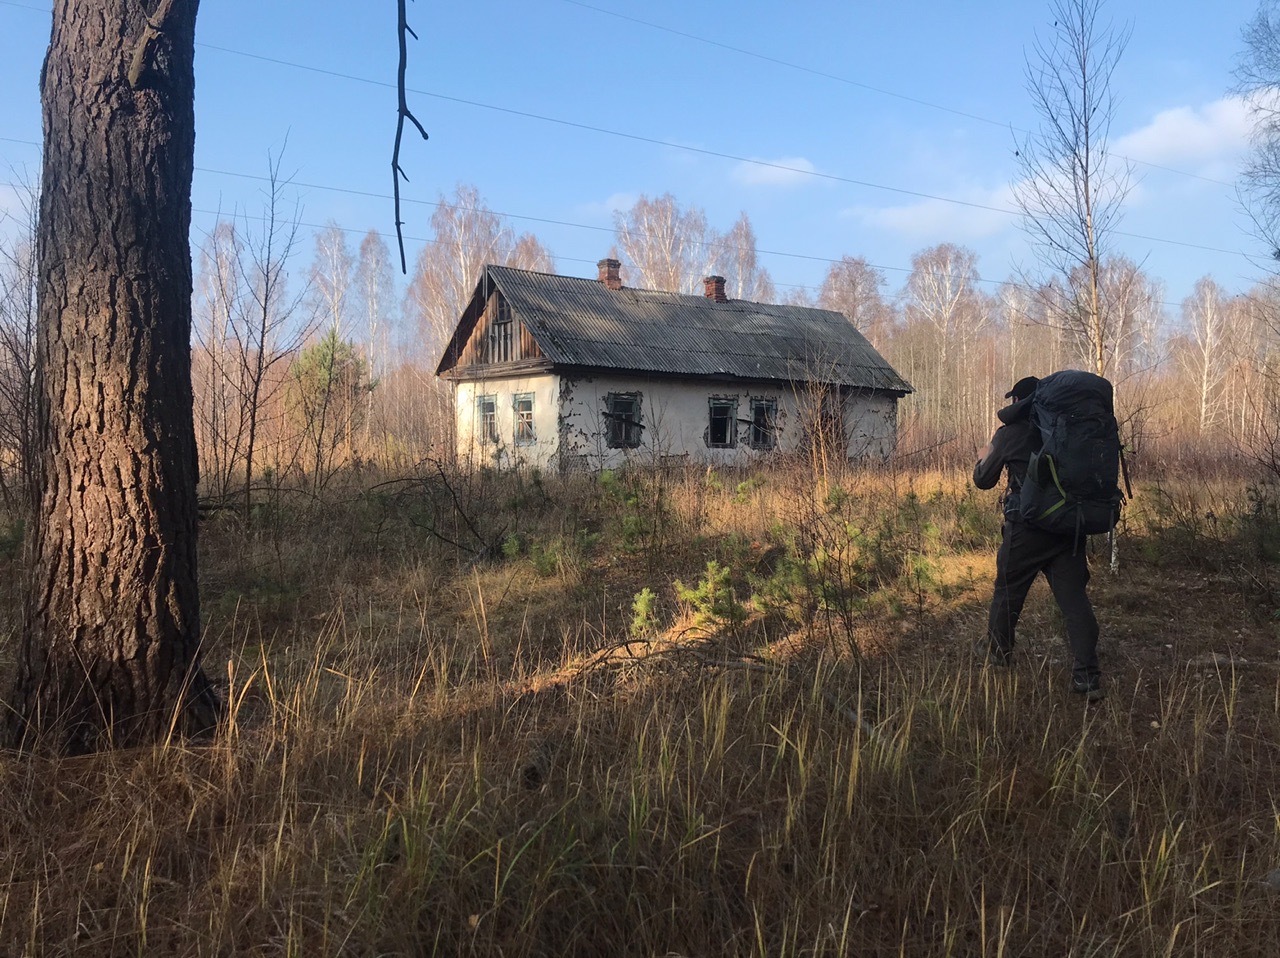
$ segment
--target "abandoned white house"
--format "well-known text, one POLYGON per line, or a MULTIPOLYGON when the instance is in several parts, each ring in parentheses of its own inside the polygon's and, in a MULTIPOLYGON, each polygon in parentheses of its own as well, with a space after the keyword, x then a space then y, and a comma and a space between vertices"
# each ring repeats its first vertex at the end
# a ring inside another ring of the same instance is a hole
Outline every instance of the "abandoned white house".
POLYGON ((456 445, 462 461, 503 465, 519 461, 550 468, 613 467, 628 461, 658 461, 678 457, 718 464, 740 464, 820 438, 832 453, 851 458, 888 456, 896 442, 897 402, 912 389, 842 314, 828 310, 727 300, 723 277, 707 277, 704 297, 622 287, 617 259, 601 260, 598 280, 539 273, 491 265, 485 269, 437 368, 438 375, 455 383, 456 445))

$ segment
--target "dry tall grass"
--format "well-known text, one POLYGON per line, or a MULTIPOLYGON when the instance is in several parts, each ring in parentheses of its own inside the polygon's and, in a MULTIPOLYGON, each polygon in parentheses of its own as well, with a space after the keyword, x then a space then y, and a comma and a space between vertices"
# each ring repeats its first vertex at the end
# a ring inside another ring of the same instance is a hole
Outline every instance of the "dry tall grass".
POLYGON ((998 528, 991 503, 953 475, 886 473, 813 477, 798 469, 735 476, 484 477, 447 491, 438 477, 350 489, 346 502, 268 504, 249 538, 226 516, 203 529, 210 672, 224 670, 229 717, 215 742, 69 759, 0 755, 0 955, 1134 955, 1271 955, 1280 936, 1280 661, 1276 654, 1275 530, 1265 493, 1174 483, 1145 487, 1123 542, 1121 572, 1095 576, 1111 697, 1090 709, 1068 694, 1061 629, 1044 589, 1025 614, 1018 667, 985 672, 969 651, 981 632, 998 528), (728 571, 718 602, 693 597, 710 560, 728 571), (632 598, 646 586, 656 595, 652 617, 632 628, 632 598))

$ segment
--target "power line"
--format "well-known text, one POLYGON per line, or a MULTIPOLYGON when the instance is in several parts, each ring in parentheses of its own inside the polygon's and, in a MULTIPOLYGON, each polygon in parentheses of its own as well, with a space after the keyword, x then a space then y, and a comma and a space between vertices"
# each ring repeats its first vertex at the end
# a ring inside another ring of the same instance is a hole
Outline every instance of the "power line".
POLYGON ((766 54, 732 45, 703 36, 682 31, 657 23, 614 11, 576 0, 563 0, 563 2, 621 20, 752 58, 889 97, 983 123, 1007 129, 1008 124, 975 114, 938 104, 933 102, 799 64, 766 54))
MULTIPOLYGON (((661 24, 613 11, 578 0, 562 0, 562 2, 683 38, 790 69, 924 107, 1004 129, 1026 136, 1034 135, 1032 131, 1016 127, 1009 123, 950 107, 931 101, 873 85, 748 49, 735 46, 703 36, 682 31, 661 24)), ((1228 187, 1234 185, 1216 179, 1112 152, 1106 151, 1107 156, 1170 173, 1228 187)))
MULTIPOLYGON (((605 15, 794 70, 981 123, 999 127, 1027 136, 1034 133, 1008 123, 800 64, 777 57, 732 45, 576 0, 561 1, 605 15)), ((784 171, 822 177, 842 182, 1013 215, 1021 215, 1015 211, 843 177, 682 145, 622 132, 420 90, 407 90, 415 94, 575 127, 587 130, 753 164, 784 171)), ((338 78, 395 89, 395 84, 233 49, 198 41, 200 47, 338 78)), ((1107 155, 1127 162, 1225 187, 1235 185, 1215 178, 1108 151, 1107 155)), ((0 0, 0 4, 41 13, 52 11, 8 0, 0 0)))
MULTIPOLYGON (((614 18, 772 64, 941 112, 1026 135, 1032 132, 995 119, 811 67, 750 49, 739 47, 696 34, 685 32, 662 24, 614 11, 578 0, 562 0, 562 2, 614 18)), ((1169 173, 1227 187, 1233 184, 1203 175, 1108 151, 1114 158, 1169 173)), ((276 63, 302 69, 311 69, 337 77, 371 83, 375 81, 279 60, 270 60, 276 63)), ((47 14, 52 10, 9 0, 0 0, 1 5, 47 14)), ((211 49, 248 56, 253 55, 204 43, 196 43, 211 49)), ((411 91, 418 95, 433 95, 420 91, 411 91)), ((395 86, 388 83, 380 83, 384 86, 395 86)))
MULTIPOLYGON (((511 219, 529 219, 582 229, 615 232, 605 227, 510 214, 500 211, 470 208, 439 201, 406 200, 417 204, 452 208, 465 212, 481 212, 511 219)), ((759 248, 732 247, 722 242, 705 245, 764 255, 797 259, 834 265, 842 261, 843 257, 837 258, 759 248)), ((266 222, 268 217, 241 212, 193 208, 193 214, 205 215, 260 222, 266 222)), ((309 223, 298 220, 293 225, 316 230, 336 229, 341 232, 364 235, 371 231, 365 228, 345 227, 335 223, 323 224, 309 223)), ((473 244, 412 236, 405 236, 408 241, 434 246, 465 249, 478 248, 473 244)), ((1007 279, 1003 280, 985 278, 979 275, 975 281, 981 284, 998 288, 1008 286, 1034 293, 1037 287, 1007 279)), ((295 187, 329 190, 386 199, 385 195, 355 190, 289 181, 286 185, 295 187)), ((272 179, 265 175, 230 172, 195 168, 199 171, 267 182, 272 179)), ((911 273, 914 268, 867 263, 868 268, 884 272, 911 273)), ((597 260, 553 254, 548 251, 554 261, 596 265, 597 260)), ((775 287, 820 291, 821 287, 807 284, 774 282, 775 287)), ((1158 300, 1158 305, 1178 309, 1182 305, 1158 300)), ((16 189, 21 185, 9 182, 0 185, 16 189)), ((210 235, 207 230, 200 230, 206 236, 210 235)), ((500 247, 508 252, 514 248, 500 247)))
MULTIPOLYGON (((746 163, 764 168, 814 177, 929 200, 1016 217, 1023 215, 1019 211, 898 187, 752 158, 597 126, 472 100, 419 90, 410 90, 414 94, 516 116, 723 159, 746 163)), ((202 43, 198 45, 218 51, 287 67, 381 87, 395 87, 391 83, 219 46, 202 43)), ((1242 252, 1116 230, 1114 235, 1211 252, 1248 257, 1242 252)))
MULTIPOLYGON (((581 122, 418 89, 410 89, 416 95, 572 128, 743 163, 778 171, 809 176, 922 199, 928 199, 981 210, 1019 216, 1017 211, 839 175, 752 158, 597 126, 581 122)), ((394 88, 394 84, 354 75, 205 43, 196 44, 208 49, 323 75, 386 88, 394 88)))
MULTIPOLYGON (((268 217, 237 212, 193 208, 193 213, 261 222, 266 222, 268 217)), ((318 230, 336 229, 344 233, 366 235, 370 230, 365 228, 345 227, 335 223, 319 224, 297 221, 296 226, 318 230)), ((467 249, 478 248, 475 244, 411 236, 405 236, 406 240, 433 246, 467 249)), ((749 251, 759 254, 783 256, 836 264, 839 260, 804 254, 777 252, 757 248, 749 251)), ((413 201, 430 205, 447 206, 466 212, 485 212, 508 218, 522 218, 515 215, 489 210, 478 210, 446 203, 423 201, 413 201)), ((595 266, 599 260, 548 253, 556 262, 569 262, 595 266)), ((774 286, 811 290, 816 290, 821 288, 805 284, 774 282, 774 286)), ((908 268, 880 266, 869 264, 870 268, 888 271, 911 272, 908 268)), ((602 229, 611 229, 583 224, 565 223, 563 225, 595 230, 602 229)), ((508 252, 514 251, 514 247, 501 247, 508 252)), ((745 251, 742 247, 726 247, 745 251)), ((267 180, 266 176, 252 178, 267 180)), ((984 283, 997 281, 979 280, 984 283)), ((300 184, 289 183, 295 187, 300 184)), ((202 231, 208 237, 208 231, 202 231)))
MULTIPOLYGON (((784 172, 814 177, 856 186, 1017 217, 1022 215, 1019 211, 839 175, 752 158, 597 126, 589 124, 417 89, 408 91, 417 95, 602 134, 743 163, 784 172)), ((346 73, 202 42, 198 42, 197 46, 228 54, 331 77, 386 88, 395 88, 395 84, 346 73)), ((1242 251, 1225 249, 1116 230, 1113 234, 1135 239, 1248 258, 1242 251)), ((574 4, 578 0, 564 0, 574 4)))
MULTIPOLYGON (((1237 255, 1248 259, 1248 255, 1242 251, 1212 247, 1175 240, 1118 231, 1114 231, 1116 235, 1152 242, 1161 243, 1228 255, 1237 255)), ((498 215, 513 219, 605 232, 616 232, 613 228, 506 212, 494 211, 498 215)), ((293 181, 292 185, 301 188, 315 189, 386 200, 391 198, 389 194, 318 184, 293 181)), ((196 167, 197 171, 207 173, 261 181, 269 180, 268 176, 196 167)), ((779 256, 837 263, 837 259, 812 255, 757 249, 756 252, 779 256)), ((436 201, 405 198, 404 202, 418 205, 438 207, 455 205, 436 201)), ((900 267, 877 267, 885 269, 910 271, 900 267)))

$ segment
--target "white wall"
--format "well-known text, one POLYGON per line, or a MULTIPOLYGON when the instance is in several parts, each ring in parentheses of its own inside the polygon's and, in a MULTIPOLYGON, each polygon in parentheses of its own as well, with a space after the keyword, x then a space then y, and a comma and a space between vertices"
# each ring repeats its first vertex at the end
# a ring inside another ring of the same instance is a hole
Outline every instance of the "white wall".
MULTIPOLYGON (((785 453, 799 449, 814 402, 811 396, 781 382, 756 383, 660 380, 619 376, 571 377, 543 374, 535 376, 458 383, 456 388, 457 448, 459 462, 502 467, 522 463, 548 469, 564 467, 613 468, 628 462, 655 463, 669 456, 714 465, 742 465, 768 457, 771 453, 750 448, 751 398, 775 399, 777 403, 776 450, 785 453), (608 449, 604 413, 609 392, 638 393, 641 398, 642 443, 637 449, 608 449), (737 400, 737 434, 734 448, 714 448, 707 445, 710 422, 709 401, 712 396, 737 400), (514 399, 518 394, 534 395, 535 442, 516 446, 514 399), (495 396, 498 443, 480 442, 477 398, 482 395, 495 396)), ((883 459, 892 453, 896 441, 897 403, 893 397, 855 394, 845 398, 844 422, 849 458, 883 459)))
POLYGON ((854 395, 847 397, 845 405, 845 433, 849 438, 848 458, 878 460, 887 459, 895 450, 897 438, 897 399, 881 395, 854 395))
POLYGON ((553 374, 541 374, 536 376, 459 382, 456 389, 457 453, 459 462, 502 467, 508 467, 518 462, 551 469, 557 466, 560 377, 553 374), (534 442, 529 445, 516 445, 514 399, 520 394, 532 394, 534 401, 534 442), (495 396, 498 443, 481 442, 477 401, 480 396, 495 396))
MULTIPOLYGON (((563 377, 560 384, 562 453, 566 464, 577 463, 593 468, 611 468, 628 461, 651 462, 672 456, 719 465, 740 465, 768 457, 771 453, 750 448, 751 398, 764 398, 777 400, 777 451, 794 452, 802 442, 807 410, 812 407, 812 398, 784 383, 723 383, 598 376, 577 378, 563 377), (609 449, 606 444, 603 415, 609 392, 635 392, 641 394, 642 445, 634 449, 609 449), (737 439, 735 448, 712 448, 706 444, 710 421, 709 401, 712 397, 737 399, 737 439)), ((845 435, 850 438, 849 455, 855 458, 889 456, 896 440, 896 400, 886 396, 849 396, 845 405, 845 435)))

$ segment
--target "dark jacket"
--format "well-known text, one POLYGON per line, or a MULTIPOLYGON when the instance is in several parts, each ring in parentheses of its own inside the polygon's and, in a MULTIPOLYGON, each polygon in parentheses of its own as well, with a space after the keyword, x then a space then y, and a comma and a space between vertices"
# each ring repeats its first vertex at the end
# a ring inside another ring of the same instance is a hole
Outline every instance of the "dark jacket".
POLYGON ((1006 516, 1015 505, 1025 477, 1030 457, 1041 445, 1040 432, 1030 423, 1031 397, 1014 402, 998 411, 997 415, 1002 424, 993 436, 988 453, 974 467, 973 482, 979 489, 991 489, 997 484, 1003 471, 1008 471, 1008 487, 1003 499, 1006 516))

